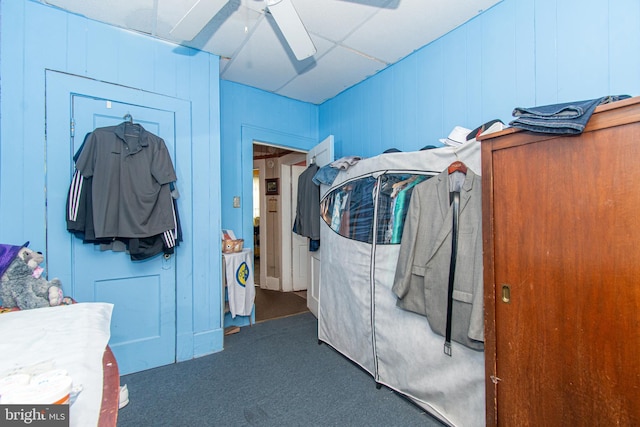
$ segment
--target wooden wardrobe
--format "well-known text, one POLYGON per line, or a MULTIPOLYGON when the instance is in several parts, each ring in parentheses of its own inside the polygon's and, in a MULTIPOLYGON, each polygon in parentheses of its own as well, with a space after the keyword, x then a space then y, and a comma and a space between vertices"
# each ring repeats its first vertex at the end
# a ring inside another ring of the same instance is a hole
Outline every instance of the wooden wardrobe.
POLYGON ((486 389, 487 426, 640 426, 640 97, 598 106, 581 136, 556 136, 510 129, 482 138, 483 221, 486 389))

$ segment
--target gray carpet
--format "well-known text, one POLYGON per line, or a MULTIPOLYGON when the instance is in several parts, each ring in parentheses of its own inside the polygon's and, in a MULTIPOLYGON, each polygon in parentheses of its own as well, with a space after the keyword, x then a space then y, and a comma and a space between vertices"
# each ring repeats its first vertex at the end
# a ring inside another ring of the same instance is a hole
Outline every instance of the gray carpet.
POLYGON ((386 426, 442 426, 417 406, 385 387, 377 390, 373 378, 326 344, 319 345, 317 339, 317 321, 311 313, 304 313, 242 328, 241 332, 225 337, 225 350, 216 354, 121 377, 121 383, 128 386, 130 403, 119 411, 118 427, 170 426, 174 427, 191 426, 386 426))

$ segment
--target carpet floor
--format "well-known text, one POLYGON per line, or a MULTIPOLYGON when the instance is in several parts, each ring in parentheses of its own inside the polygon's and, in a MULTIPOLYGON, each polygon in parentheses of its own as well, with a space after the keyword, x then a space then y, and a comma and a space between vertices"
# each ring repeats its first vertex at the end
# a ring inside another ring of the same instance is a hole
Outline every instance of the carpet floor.
POLYGON ((298 426, 355 426, 442 427, 440 423, 420 408, 386 387, 377 390, 372 377, 326 344, 319 345, 317 339, 317 320, 310 312, 271 321, 259 323, 236 334, 225 337, 225 349, 218 353, 121 377, 121 384, 127 384, 130 403, 118 412, 118 427, 152 427, 254 426, 267 427, 298 426))

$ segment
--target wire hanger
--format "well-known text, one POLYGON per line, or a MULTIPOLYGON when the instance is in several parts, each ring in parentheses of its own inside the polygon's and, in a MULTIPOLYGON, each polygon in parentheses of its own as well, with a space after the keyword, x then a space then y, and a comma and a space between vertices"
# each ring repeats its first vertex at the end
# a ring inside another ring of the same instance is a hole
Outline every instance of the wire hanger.
POLYGON ((141 131, 141 126, 138 124, 134 124, 132 115, 130 113, 126 113, 123 118, 125 121, 125 136, 139 138, 141 131))

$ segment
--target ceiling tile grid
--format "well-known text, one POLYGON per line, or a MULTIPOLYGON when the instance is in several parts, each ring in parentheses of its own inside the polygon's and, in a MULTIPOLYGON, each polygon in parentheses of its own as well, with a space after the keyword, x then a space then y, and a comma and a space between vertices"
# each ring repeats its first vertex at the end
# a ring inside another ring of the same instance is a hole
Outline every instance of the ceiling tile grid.
POLYGON ((94 20, 140 32, 220 56, 220 78, 247 85, 302 101, 319 104, 403 58, 457 27, 502 0, 191 0, 40 0, 36 0, 94 20), (301 61, 297 60, 277 24, 268 11, 267 3, 291 2, 317 50, 314 55, 301 61), (191 17, 189 22, 207 22, 202 29, 196 28, 192 40, 181 40, 172 35, 172 31, 185 16, 191 17), (196 15, 200 10, 220 10, 214 17, 196 15))

